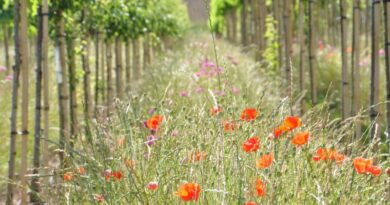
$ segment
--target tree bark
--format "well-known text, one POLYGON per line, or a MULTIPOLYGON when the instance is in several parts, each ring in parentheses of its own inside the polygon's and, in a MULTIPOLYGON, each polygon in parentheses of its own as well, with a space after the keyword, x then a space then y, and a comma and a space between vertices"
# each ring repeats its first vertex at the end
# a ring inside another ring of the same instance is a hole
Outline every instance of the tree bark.
MULTIPOLYGON (((300 51, 299 58, 299 89, 301 93, 305 93, 305 68, 304 70, 305 62, 305 34, 304 30, 305 20, 304 21, 305 16, 304 11, 305 11, 304 4, 303 0, 299 0, 299 35, 298 33, 299 39, 299 47, 300 51)), ((305 111, 305 99, 304 96, 300 102, 300 114, 302 117, 305 111)))
POLYGON ((247 22, 247 8, 248 0, 242 0, 241 17, 241 42, 244 47, 248 46, 247 22))
MULTIPOLYGON (((354 0, 353 5, 353 27, 352 42, 353 40, 352 47, 352 58, 351 65, 352 91, 351 112, 351 116, 355 116, 361 107, 360 96, 361 89, 360 86, 360 70, 359 66, 360 58, 360 37, 361 29, 360 31, 361 19, 361 5, 360 0, 354 0)), ((361 123, 357 121, 356 125, 355 136, 360 137, 361 135, 361 123)))
POLYGON ((110 42, 107 42, 106 45, 106 55, 107 61, 106 59, 107 67, 107 116, 109 116, 112 110, 113 104, 114 92, 112 78, 112 46, 110 42))
POLYGON ((15 64, 13 68, 13 74, 12 97, 12 103, 10 121, 10 146, 9 150, 8 173, 7 194, 6 205, 12 205, 13 203, 14 190, 15 178, 15 165, 16 147, 17 125, 18 96, 19 81, 19 77, 21 66, 21 61, 20 40, 19 42, 20 36, 20 21, 21 17, 20 12, 20 5, 18 1, 14 3, 14 38, 15 60, 15 64))
POLYGON ((308 4, 309 22, 309 65, 311 92, 311 98, 312 104, 314 107, 317 103, 317 94, 316 75, 316 70, 315 66, 316 54, 315 32, 314 27, 315 25, 313 16, 314 0, 308 0, 308 4))
POLYGON ((285 1, 284 12, 284 23, 285 43, 285 67, 286 87, 286 96, 289 96, 290 100, 292 100, 292 74, 291 70, 292 64, 292 38, 293 34, 291 13, 292 11, 292 2, 291 0, 287 0, 285 1))
POLYGON ((124 98, 123 78, 123 70, 122 51, 122 43, 119 37, 117 37, 115 43, 115 53, 116 65, 116 88, 117 98, 121 100, 125 99, 124 98))
POLYGON ((89 40, 87 36, 85 36, 84 40, 84 44, 82 50, 82 61, 84 73, 84 85, 83 83, 84 89, 84 110, 85 120, 87 121, 91 119, 93 115, 92 103, 91 86, 91 79, 90 77, 91 73, 89 63, 89 40))
MULTIPOLYGON (((273 2, 273 6, 274 18, 277 23, 277 33, 278 51, 278 63, 282 69, 283 60, 283 42, 282 38, 283 34, 283 24, 282 24, 280 8, 282 8, 284 7, 281 7, 280 0, 274 0, 273 2)), ((282 71, 280 73, 283 77, 284 71, 281 69, 279 69, 282 71)))
POLYGON ((143 66, 145 71, 146 69, 150 64, 150 37, 147 33, 144 38, 143 51, 144 56, 143 61, 144 61, 143 66))
POLYGON ((140 46, 139 39, 134 39, 133 42, 133 58, 134 80, 136 81, 140 79, 140 74, 141 76, 140 69, 140 46))
POLYGON ((100 92, 99 94, 100 88, 99 89, 100 81, 100 60, 100 42, 99 33, 97 32, 95 36, 95 97, 94 95, 95 99, 95 115, 97 115, 98 110, 99 98, 100 92))
POLYGON ((70 119, 71 127, 70 125, 71 141, 70 143, 72 147, 73 145, 75 140, 79 134, 79 129, 77 113, 78 104, 77 101, 77 89, 76 68, 76 62, 74 50, 74 41, 72 36, 68 40, 68 59, 69 79, 70 101, 70 119))
POLYGON ((17 3, 20 3, 20 31, 19 35, 20 47, 20 51, 21 59, 20 64, 22 87, 22 107, 21 109, 22 113, 21 117, 22 117, 21 129, 22 133, 21 154, 20 176, 21 186, 21 205, 27 204, 27 191, 28 187, 26 175, 27 174, 28 144, 29 130, 28 132, 29 106, 29 63, 28 58, 29 54, 28 47, 28 27, 27 0, 21 0, 17 3))
MULTIPOLYGON (((387 124, 387 133, 390 133, 390 1, 383 0, 384 8, 385 27, 384 32, 385 30, 385 47, 386 77, 386 89, 387 93, 386 100, 386 104, 387 112, 386 110, 387 124)), ((389 146, 390 148, 389 136, 387 136, 387 140, 389 144, 388 148, 389 146)))
POLYGON ((131 67, 130 44, 129 42, 125 42, 125 77, 126 81, 125 83, 127 92, 129 89, 130 91, 131 74, 131 67))
MULTIPOLYGON (((56 26, 57 34, 56 56, 57 72, 58 89, 59 101, 60 127, 60 149, 65 150, 67 145, 69 141, 69 106, 68 77, 66 66, 65 42, 64 21, 62 11, 58 11, 59 19, 56 26)), ((64 152, 59 152, 59 155, 62 168, 66 167, 64 160, 64 152)))
POLYGON ((347 48, 347 30, 346 1, 344 0, 340 0, 340 13, 341 19, 340 23, 341 39, 341 44, 342 66, 342 74, 341 91, 342 89, 341 96, 342 106, 341 110, 342 116, 342 120, 344 120, 348 118, 350 113, 350 101, 349 103, 350 97, 350 84, 348 66, 348 57, 346 52, 347 48))
POLYGON ((42 9, 42 5, 39 5, 38 10, 38 24, 37 28, 38 30, 37 42, 36 59, 37 63, 36 76, 35 102, 35 117, 34 121, 35 125, 34 130, 34 142, 33 165, 33 169, 32 174, 33 172, 34 177, 32 177, 31 183, 30 202, 33 204, 41 204, 39 194, 40 190, 39 181, 39 177, 38 177, 40 165, 40 149, 41 127, 41 108, 42 86, 42 64, 43 30, 42 9))
POLYGON ((372 29, 371 38, 372 36, 371 43, 371 73, 370 96, 370 116, 372 125, 370 132, 372 140, 375 136, 375 129, 377 122, 377 118, 379 114, 378 111, 377 105, 379 101, 379 57, 378 52, 379 54, 380 27, 379 29, 380 23, 380 0, 372 0, 372 29))

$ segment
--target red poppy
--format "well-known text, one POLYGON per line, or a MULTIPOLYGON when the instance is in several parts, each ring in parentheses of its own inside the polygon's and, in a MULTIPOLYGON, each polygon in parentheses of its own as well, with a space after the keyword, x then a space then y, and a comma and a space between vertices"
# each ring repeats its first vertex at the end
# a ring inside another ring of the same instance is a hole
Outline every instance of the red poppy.
POLYGON ((256 202, 253 202, 249 201, 251 202, 246 202, 245 205, 256 205, 256 202))
POLYGON ((299 147, 300 146, 304 145, 304 144, 308 143, 309 137, 309 133, 307 132, 303 132, 301 133, 297 133, 293 138, 291 142, 293 144, 299 147))
POLYGON ((194 163, 202 160, 206 158, 206 154, 205 152, 201 152, 197 151, 199 152, 190 153, 189 157, 190 161, 194 163))
POLYGON ((241 114, 241 120, 247 121, 248 122, 253 120, 257 117, 258 113, 256 109, 254 108, 248 108, 244 110, 241 114))
POLYGON ((104 196, 100 194, 96 194, 95 193, 94 198, 98 203, 101 203, 105 201, 104 196))
POLYGON ((122 179, 122 175, 123 176, 121 171, 115 171, 113 172, 112 172, 111 176, 113 177, 118 181, 122 179))
POLYGON ((184 201, 190 201, 192 200, 197 201, 199 197, 201 189, 199 185, 196 183, 184 183, 175 194, 179 197, 184 201))
POLYGON ((63 179, 65 181, 71 181, 73 178, 73 173, 71 172, 66 172, 65 174, 64 172, 63 179))
POLYGON ((273 154, 268 154, 264 155, 258 160, 256 164, 257 168, 264 169, 268 168, 272 163, 274 158, 273 154))
POLYGON ((260 143, 258 137, 252 137, 248 139, 242 146, 243 150, 246 152, 255 152, 259 149, 260 143))
POLYGON ((229 121, 225 120, 223 123, 224 131, 227 132, 231 132, 235 130, 235 129, 239 127, 239 125, 233 121, 229 121))
POLYGON ((85 174, 85 172, 86 172, 84 167, 82 166, 81 165, 78 169, 78 173, 81 175, 85 174))
POLYGON ((300 118, 293 116, 290 116, 286 117, 283 124, 283 128, 286 129, 283 131, 291 131, 300 126, 301 125, 301 121, 300 118))
POLYGON ((214 116, 220 114, 218 113, 222 112, 222 108, 218 106, 215 106, 210 109, 210 114, 214 116))
POLYGON ((368 166, 366 171, 370 173, 375 176, 379 176, 381 174, 382 170, 377 166, 368 166))
POLYGON ((373 160, 371 159, 367 159, 360 157, 358 157, 353 160, 354 167, 358 174, 367 174, 369 173, 373 175, 374 176, 379 176, 382 172, 381 168, 373 165, 373 160))
POLYGON ((147 120, 146 125, 149 129, 156 131, 161 123, 163 122, 163 116, 159 115, 156 115, 151 118, 147 120))
POLYGON ((157 189, 159 184, 157 183, 159 182, 154 182, 156 181, 152 182, 149 182, 147 186, 148 189, 152 191, 158 190, 157 189))
POLYGON ((332 149, 326 149, 320 148, 316 150, 316 155, 313 156, 313 160, 315 161, 324 160, 333 160, 338 164, 342 163, 344 161, 345 157, 345 155, 338 153, 336 150, 332 149))
POLYGON ((256 191, 258 196, 261 197, 262 197, 266 195, 265 186, 263 182, 259 179, 256 179, 256 191))
POLYGON ((363 174, 367 172, 367 168, 371 166, 372 166, 373 160, 371 159, 367 159, 360 157, 358 157, 354 159, 353 162, 355 169, 356 170, 358 174, 363 174))
POLYGON ((274 132, 274 136, 275 138, 279 138, 281 134, 282 135, 285 131, 287 129, 283 126, 278 126, 280 127, 275 128, 274 132))

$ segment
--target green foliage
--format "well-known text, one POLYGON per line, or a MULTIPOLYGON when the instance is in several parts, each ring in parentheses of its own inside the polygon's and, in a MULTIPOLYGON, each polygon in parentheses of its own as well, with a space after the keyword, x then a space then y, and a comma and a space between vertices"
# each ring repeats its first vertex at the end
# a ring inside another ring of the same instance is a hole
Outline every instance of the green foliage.
POLYGON ((243 3, 239 0, 212 0, 210 4, 211 6, 210 16, 211 20, 211 24, 210 26, 212 31, 218 33, 222 33, 224 29, 225 24, 224 19, 225 14, 232 9, 237 8, 243 3))
POLYGON ((263 54, 264 59, 268 64, 271 70, 276 72, 278 67, 279 67, 278 56, 278 49, 280 45, 279 46, 278 39, 278 33, 276 29, 277 24, 278 22, 274 19, 272 15, 268 15, 266 19, 266 30, 265 35, 264 33, 267 42, 267 46, 263 54))

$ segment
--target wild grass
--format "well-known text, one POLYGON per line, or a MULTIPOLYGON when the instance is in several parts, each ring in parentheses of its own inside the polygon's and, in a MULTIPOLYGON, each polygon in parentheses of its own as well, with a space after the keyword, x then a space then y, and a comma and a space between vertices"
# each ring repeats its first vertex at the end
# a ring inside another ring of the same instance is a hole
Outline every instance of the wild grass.
POLYGON ((128 100, 116 103, 116 109, 109 117, 90 122, 89 133, 78 138, 74 148, 68 152, 67 163, 71 166, 65 170, 57 170, 48 187, 44 187, 44 199, 50 203, 71 204, 98 204, 97 197, 104 197, 104 204, 183 204, 180 198, 174 194, 183 183, 190 182, 198 183, 201 188, 199 200, 193 204, 242 204, 252 200, 260 204, 387 204, 390 198, 388 176, 385 172, 389 166, 388 155, 377 151, 377 143, 365 144, 362 139, 353 139, 354 119, 342 123, 330 117, 329 109, 331 103, 326 101, 307 111, 305 115, 301 116, 302 126, 276 139, 271 138, 274 128, 282 123, 284 118, 291 115, 291 106, 288 99, 283 97, 282 77, 270 76, 268 72, 253 62, 250 54, 240 53, 238 48, 218 40, 216 46, 220 64, 225 69, 217 78, 193 77, 206 58, 215 63, 210 37, 200 34, 179 43, 175 49, 164 54, 150 70, 144 70, 142 81, 133 82, 128 100), (383 169, 383 173, 378 177, 356 173, 352 161, 356 157, 373 158, 375 164, 383 169), (312 158, 319 147, 332 148, 347 156, 341 165, 327 160, 315 162, 312 158), (151 133, 144 125, 144 121, 157 114, 164 116, 164 121, 154 136, 157 137, 151 146, 146 144, 151 133), (248 138, 258 136, 260 140, 260 150, 254 153, 243 152, 242 145, 248 138), (299 147, 291 144, 291 139, 297 132, 308 131, 310 135, 309 143, 299 147), (268 169, 256 169, 256 161, 264 154, 273 153, 275 159, 268 169), (259 114, 254 121, 248 122, 240 120, 241 111, 249 107, 257 108, 259 114), (255 186, 256 179, 260 179, 265 183, 266 197, 257 197, 255 186), (225 120, 233 120, 241 126, 232 132, 225 132, 222 125, 225 120), (122 171, 123 175, 121 180, 104 178, 104 171, 122 171), (222 112, 216 116, 210 115, 210 109, 216 105, 222 107, 222 112), (71 172, 73 179, 63 182, 59 180, 65 172, 71 172), (147 189, 148 182, 158 182, 158 188, 155 192, 147 189), (204 153, 205 157, 193 162, 191 155, 198 152, 204 153), (78 174, 79 167, 85 168, 85 173, 78 174))

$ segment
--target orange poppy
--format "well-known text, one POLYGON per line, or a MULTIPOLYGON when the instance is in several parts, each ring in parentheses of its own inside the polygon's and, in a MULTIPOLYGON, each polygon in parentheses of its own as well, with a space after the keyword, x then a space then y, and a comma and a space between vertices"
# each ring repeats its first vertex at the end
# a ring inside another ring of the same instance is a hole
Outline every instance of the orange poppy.
POLYGON ((71 181, 73 178, 73 173, 71 172, 66 172, 65 174, 64 172, 63 179, 65 181, 71 181))
POLYGON ((239 125, 233 121, 229 121, 225 120, 223 123, 224 131, 227 132, 231 132, 235 130, 235 129, 239 127, 239 125))
POLYGON ((306 130, 306 132, 297 133, 293 138, 291 142, 293 144, 299 147, 300 146, 304 145, 304 144, 308 143, 309 138, 309 134, 306 130))
POLYGON ((355 169, 356 170, 358 174, 362 174, 366 173, 368 167, 372 166, 373 160, 371 159, 367 159, 360 157, 358 157, 354 159, 353 162, 355 169))
POLYGON ((184 201, 193 201, 191 200, 197 201, 199 197, 201 189, 199 185, 196 183, 184 183, 175 194, 176 195, 182 199, 184 201))
POLYGON ((257 168, 264 169, 268 168, 272 163, 274 158, 273 154, 268 154, 264 155, 258 160, 256 164, 257 168))
POLYGON ((210 114, 213 116, 218 115, 221 111, 222 113, 222 108, 218 106, 215 106, 210 109, 210 114))
POLYGON ((163 116, 159 115, 156 115, 151 118, 147 120, 146 125, 149 129, 156 131, 161 123, 163 122, 163 116))
POLYGON ((254 202, 246 202, 245 205, 256 205, 256 203, 254 202))
POLYGON ((293 116, 290 116, 286 117, 283 124, 283 128, 286 129, 283 131, 291 131, 300 126, 301 125, 301 121, 300 118, 293 116))
POLYGON ((258 196, 261 197, 265 196, 266 195, 265 186, 263 182, 264 181, 259 180, 261 179, 256 179, 256 191, 258 196))
POLYGON ((247 121, 248 122, 253 120, 257 117, 258 113, 256 109, 254 108, 248 108, 244 110, 241 114, 241 120, 247 121))
POLYGON ((119 137, 121 138, 117 139, 117 142, 118 146, 123 146, 125 143, 125 137, 119 137))
POLYGON ((377 166, 368 166, 366 171, 370 173, 375 176, 379 176, 381 174, 382 170, 377 166))
POLYGON ((98 203, 101 203, 105 201, 104 196, 100 194, 96 194, 95 193, 94 198, 98 203))
POLYGON ((355 169, 356 170, 358 174, 367 174, 369 173, 375 176, 379 176, 380 175, 382 171, 380 167, 372 165, 373 164, 373 160, 371 159, 367 159, 360 157, 358 157, 353 160, 353 161, 355 169))
POLYGON ((152 191, 158 190, 157 189, 159 184, 157 183, 159 182, 149 182, 147 186, 148 189, 152 191))
POLYGON ((122 179, 122 175, 123 176, 121 171, 116 171, 112 172, 111 176, 113 177, 118 181, 120 181, 122 179))
POLYGON ((86 172, 84 167, 82 166, 81 165, 78 169, 78 173, 81 175, 85 174, 85 172, 86 172))
POLYGON ((328 149, 320 148, 316 150, 316 155, 313 156, 313 160, 315 161, 326 160, 332 160, 336 161, 337 164, 339 164, 343 162, 345 158, 345 155, 337 153, 337 151, 333 149, 328 149))
POLYGON ((189 158, 192 163, 200 161, 206 158, 206 153, 202 152, 196 152, 194 153, 190 153, 189 158))
POLYGON ((281 134, 282 135, 285 131, 287 129, 283 126, 278 126, 280 127, 275 128, 274 132, 274 136, 275 138, 279 138, 281 134))
POLYGON ((260 143, 258 137, 252 137, 248 139, 242 146, 243 150, 246 152, 255 152, 259 149, 260 143))

